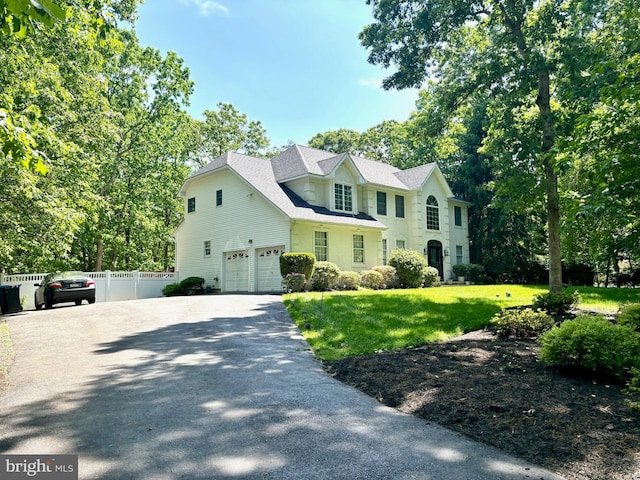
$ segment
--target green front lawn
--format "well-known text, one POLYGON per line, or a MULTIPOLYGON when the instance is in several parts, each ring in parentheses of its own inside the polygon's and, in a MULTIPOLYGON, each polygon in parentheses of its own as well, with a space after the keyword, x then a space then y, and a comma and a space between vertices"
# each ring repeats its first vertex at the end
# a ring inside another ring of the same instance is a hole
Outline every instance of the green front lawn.
MULTIPOLYGON (((353 292, 296 293, 284 296, 287 309, 318 357, 325 360, 335 360, 348 356, 368 354, 383 350, 397 350, 443 340, 485 327, 493 315, 506 307, 531 304, 534 296, 547 291, 547 286, 496 285, 452 286, 435 288, 400 290, 361 290, 353 292), (309 323, 310 329, 305 329, 305 323, 309 323)), ((622 303, 640 302, 640 290, 589 288, 578 288, 582 295, 581 307, 616 311, 622 303)))

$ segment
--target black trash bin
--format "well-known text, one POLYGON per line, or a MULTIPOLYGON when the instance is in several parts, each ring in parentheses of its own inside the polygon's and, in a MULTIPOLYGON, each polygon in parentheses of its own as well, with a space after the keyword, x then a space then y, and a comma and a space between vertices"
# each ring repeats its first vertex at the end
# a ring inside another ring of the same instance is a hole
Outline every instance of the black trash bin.
POLYGON ((0 286, 0 309, 2 314, 7 314, 16 313, 22 311, 22 306, 20 300, 20 285, 15 286, 0 286))

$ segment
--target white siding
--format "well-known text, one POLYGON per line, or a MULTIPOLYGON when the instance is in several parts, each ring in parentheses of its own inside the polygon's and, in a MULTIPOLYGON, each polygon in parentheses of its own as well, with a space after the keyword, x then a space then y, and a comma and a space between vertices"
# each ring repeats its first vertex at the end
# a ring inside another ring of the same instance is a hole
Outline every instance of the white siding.
POLYGON ((285 250, 289 250, 290 222, 286 216, 232 171, 225 169, 196 180, 191 183, 185 196, 185 213, 187 198, 196 197, 196 211, 185 215, 184 223, 175 231, 177 267, 181 279, 190 276, 202 276, 206 283, 226 290, 225 274, 223 264, 226 253, 237 251, 246 251, 249 256, 247 268, 248 272, 247 291, 256 291, 255 258, 256 249, 277 245, 283 245, 285 250), (212 240, 211 257, 205 257, 202 248, 204 240, 212 240), (217 190, 222 190, 222 206, 216 206, 215 200, 217 190))

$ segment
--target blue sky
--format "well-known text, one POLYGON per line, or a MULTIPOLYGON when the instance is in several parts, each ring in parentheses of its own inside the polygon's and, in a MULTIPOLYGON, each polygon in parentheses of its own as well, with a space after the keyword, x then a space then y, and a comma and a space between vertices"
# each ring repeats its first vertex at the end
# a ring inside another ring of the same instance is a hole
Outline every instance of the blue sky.
POLYGON ((356 37, 364 26, 372 22, 371 7, 361 0, 147 0, 140 8, 136 31, 142 45, 177 53, 190 69, 195 88, 188 111, 194 118, 201 118, 204 110, 215 109, 218 102, 231 103, 251 120, 261 121, 273 146, 282 146, 290 140, 304 145, 316 133, 343 128, 363 131, 385 120, 406 120, 415 108, 417 90, 384 91, 379 82, 392 72, 367 63, 367 52, 356 37))

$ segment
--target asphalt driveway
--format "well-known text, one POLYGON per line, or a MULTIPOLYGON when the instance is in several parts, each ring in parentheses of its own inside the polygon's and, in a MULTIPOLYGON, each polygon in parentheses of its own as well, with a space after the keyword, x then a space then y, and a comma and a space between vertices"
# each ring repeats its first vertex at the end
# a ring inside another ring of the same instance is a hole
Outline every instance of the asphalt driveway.
POLYGON ((79 454, 79 478, 122 479, 213 479, 222 478, 299 479, 550 479, 559 477, 434 425, 384 407, 365 395, 331 378, 324 372, 286 312, 279 296, 226 295, 222 296, 177 297, 75 306, 58 306, 48 311, 31 311, 7 317, 17 357, 10 371, 10 388, 0 400, 0 452, 22 454, 79 454))

